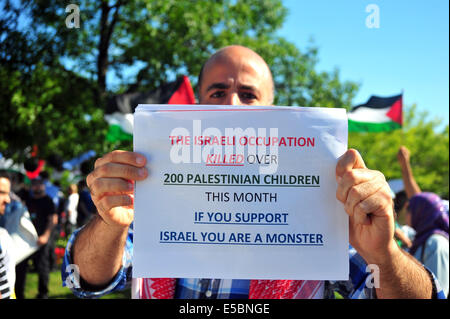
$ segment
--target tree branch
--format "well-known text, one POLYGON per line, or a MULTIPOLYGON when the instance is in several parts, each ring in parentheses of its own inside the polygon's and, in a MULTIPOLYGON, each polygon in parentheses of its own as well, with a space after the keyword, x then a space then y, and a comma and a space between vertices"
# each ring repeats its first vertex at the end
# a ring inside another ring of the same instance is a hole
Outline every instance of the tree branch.
POLYGON ((106 75, 109 63, 108 58, 108 51, 112 34, 117 21, 118 21, 119 15, 118 17, 119 10, 122 4, 122 0, 118 0, 115 5, 109 6, 107 1, 102 1, 100 7, 101 7, 100 30, 100 39, 98 49, 99 50, 97 64, 97 76, 98 90, 97 95, 98 103, 101 103, 106 91, 106 75), (108 23, 108 19, 110 12, 115 8, 111 22, 108 23))

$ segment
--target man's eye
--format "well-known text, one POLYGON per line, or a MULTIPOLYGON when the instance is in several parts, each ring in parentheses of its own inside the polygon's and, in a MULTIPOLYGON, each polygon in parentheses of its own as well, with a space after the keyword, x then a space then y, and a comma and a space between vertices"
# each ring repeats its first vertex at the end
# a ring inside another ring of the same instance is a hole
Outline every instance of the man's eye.
POLYGON ((241 93, 241 95, 242 99, 249 100, 253 100, 257 98, 253 93, 245 92, 243 93, 241 93))
POLYGON ((211 93, 211 98, 221 98, 226 94, 222 91, 218 91, 214 92, 212 95, 211 93))

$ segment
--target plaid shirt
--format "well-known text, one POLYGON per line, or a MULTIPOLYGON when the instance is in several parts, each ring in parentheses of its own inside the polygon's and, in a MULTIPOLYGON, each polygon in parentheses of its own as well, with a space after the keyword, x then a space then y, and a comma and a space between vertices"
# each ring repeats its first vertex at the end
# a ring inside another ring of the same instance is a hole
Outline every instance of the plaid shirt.
POLYGON ((175 298, 178 299, 247 299, 249 294, 250 280, 232 280, 210 279, 178 279, 175 292, 175 298))
MULTIPOLYGON (((63 286, 69 287, 78 298, 97 298, 109 293, 127 288, 131 282, 132 272, 133 234, 132 226, 130 227, 123 257, 122 267, 108 286, 98 290, 93 290, 92 287, 87 287, 79 277, 76 267, 72 264, 71 248, 80 229, 76 230, 71 236, 67 245, 61 271, 63 286)), ((250 283, 250 280, 197 279, 178 279, 175 292, 175 298, 180 299, 248 299, 250 283)), ((375 292, 375 288, 367 288, 366 281, 370 273, 366 271, 367 264, 351 245, 349 248, 350 266, 350 279, 347 281, 325 281, 323 296, 326 299, 334 299, 336 292, 344 298, 353 299, 371 299, 376 298, 375 292)), ((429 271, 433 278, 437 298, 442 299, 446 298, 435 276, 429 271)))

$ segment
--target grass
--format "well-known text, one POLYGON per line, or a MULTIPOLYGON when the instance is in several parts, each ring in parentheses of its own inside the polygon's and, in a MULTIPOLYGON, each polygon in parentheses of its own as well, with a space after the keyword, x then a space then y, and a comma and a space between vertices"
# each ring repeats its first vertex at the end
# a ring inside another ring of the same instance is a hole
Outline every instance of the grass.
MULTIPOLYGON (((61 274, 60 271, 54 271, 50 273, 49 284, 49 299, 74 299, 76 298, 69 288, 62 286, 61 274)), ((37 297, 38 291, 38 277, 37 273, 32 272, 28 272, 26 281, 25 294, 25 298, 29 299, 33 299, 37 297)), ((126 289, 126 290, 113 293, 104 296, 100 299, 131 299, 131 293, 130 289, 126 289)))

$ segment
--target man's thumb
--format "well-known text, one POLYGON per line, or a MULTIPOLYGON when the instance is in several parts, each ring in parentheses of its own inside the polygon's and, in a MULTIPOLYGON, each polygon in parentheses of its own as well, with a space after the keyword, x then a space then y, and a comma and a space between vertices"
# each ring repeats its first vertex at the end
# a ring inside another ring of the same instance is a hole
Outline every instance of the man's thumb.
POLYGON ((357 150, 353 149, 348 149, 338 160, 338 162, 336 166, 336 177, 342 177, 342 175, 346 172, 356 168, 357 169, 366 168, 365 164, 361 156, 357 150))

